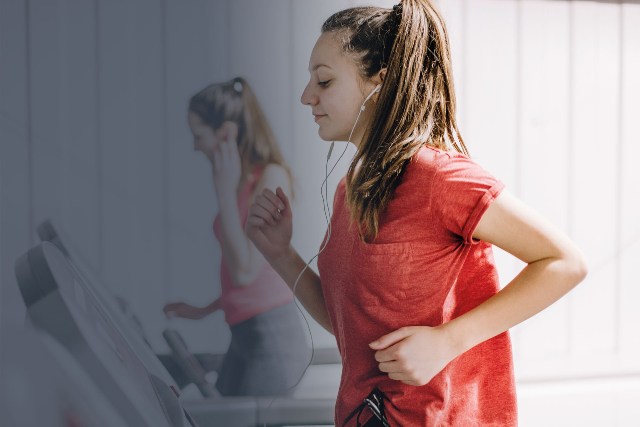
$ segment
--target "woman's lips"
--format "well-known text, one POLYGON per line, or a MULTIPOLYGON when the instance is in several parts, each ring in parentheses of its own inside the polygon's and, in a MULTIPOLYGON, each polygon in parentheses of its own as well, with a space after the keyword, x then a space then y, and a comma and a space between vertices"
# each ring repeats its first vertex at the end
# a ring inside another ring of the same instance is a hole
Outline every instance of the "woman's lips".
POLYGON ((323 114, 322 115, 318 115, 314 114, 314 119, 316 122, 323 117, 327 116, 323 114))

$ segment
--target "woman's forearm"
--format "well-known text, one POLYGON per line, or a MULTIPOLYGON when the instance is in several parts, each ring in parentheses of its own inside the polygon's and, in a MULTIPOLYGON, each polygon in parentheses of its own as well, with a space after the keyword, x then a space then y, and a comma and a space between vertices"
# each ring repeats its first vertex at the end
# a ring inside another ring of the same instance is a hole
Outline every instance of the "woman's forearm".
POLYGON ((222 244, 223 253, 231 271, 235 284, 241 286, 252 283, 254 279, 257 275, 262 265, 265 261, 255 250, 251 250, 251 243, 244 231, 240 219, 240 214, 235 199, 235 195, 227 194, 221 194, 218 200, 231 200, 234 202, 228 203, 220 203, 220 215, 222 238, 221 246, 222 244))
POLYGON ((581 256, 562 258, 546 258, 530 263, 503 289, 495 295, 477 307, 442 326, 450 333, 456 345, 461 353, 488 339, 493 337, 505 331, 527 319, 546 308, 567 293, 586 276, 586 267, 581 256))
POLYGON ((210 314, 220 309, 220 298, 218 298, 206 306, 205 305, 204 310, 208 313, 206 314, 210 314))
POLYGON ((295 250, 292 246, 290 250, 284 255, 277 259, 269 261, 274 269, 294 292, 296 297, 302 303, 305 308, 320 325, 328 331, 333 334, 333 330, 331 324, 322 290, 319 276, 308 266, 305 270, 306 263, 295 250))

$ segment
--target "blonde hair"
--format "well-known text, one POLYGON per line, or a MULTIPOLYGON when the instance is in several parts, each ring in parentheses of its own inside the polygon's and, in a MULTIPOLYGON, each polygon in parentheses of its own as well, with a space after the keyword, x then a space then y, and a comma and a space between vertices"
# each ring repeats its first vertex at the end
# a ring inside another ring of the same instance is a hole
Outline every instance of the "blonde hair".
POLYGON ((343 50, 352 57, 358 66, 363 79, 369 79, 383 69, 387 69, 371 123, 366 132, 347 173, 347 201, 353 219, 359 226, 362 240, 374 240, 379 232, 379 218, 400 182, 407 163, 424 144, 441 149, 452 148, 468 156, 468 152, 456 123, 456 106, 448 36, 444 21, 430 0, 405 0, 391 9, 375 7, 355 7, 338 12, 326 20, 321 31, 333 33, 341 43, 343 50))
MULTIPOLYGON (((273 133, 254 93, 247 81, 241 77, 237 77, 228 82, 210 84, 190 98, 188 110, 200 117, 202 121, 213 129, 217 129, 226 121, 234 121, 238 126, 238 147, 241 158, 248 160, 249 167, 264 166, 271 164, 277 164, 286 170, 291 185, 292 177, 290 169, 285 162, 273 133)), ((243 161, 243 175, 246 175, 252 171, 244 170, 246 166, 243 161)))

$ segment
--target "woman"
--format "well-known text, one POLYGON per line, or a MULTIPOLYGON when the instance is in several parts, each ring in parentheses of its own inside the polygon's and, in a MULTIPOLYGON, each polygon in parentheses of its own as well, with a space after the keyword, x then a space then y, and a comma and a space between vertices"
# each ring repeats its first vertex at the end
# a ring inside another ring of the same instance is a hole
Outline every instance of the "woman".
POLYGON ((236 78, 228 82, 208 86, 193 96, 189 102, 188 123, 194 137, 194 149, 204 154, 211 163, 219 211, 213 226, 214 232, 222 247, 221 278, 222 293, 219 299, 204 307, 196 307, 183 303, 168 304, 164 308, 166 315, 195 319, 199 319, 219 309, 224 311, 226 321, 231 329, 231 342, 218 375, 216 387, 222 395, 273 395, 290 393, 302 375, 309 358, 305 336, 291 291, 246 237, 243 228, 252 199, 265 188, 275 186, 283 188, 286 193, 291 194, 291 176, 253 91, 244 79, 236 78))
POLYGON ((251 208, 246 230, 250 238, 318 322, 335 335, 344 364, 336 408, 336 426, 410 426, 517 426, 517 411, 511 345, 507 330, 550 305, 582 280, 587 273, 583 257, 570 240, 505 191, 502 183, 470 159, 457 126, 449 47, 445 25, 432 0, 404 0, 393 8, 357 7, 338 12, 325 21, 308 65, 311 77, 300 100, 311 107, 321 139, 351 141, 358 149, 347 173, 336 189, 331 225, 318 260, 319 276, 307 269, 297 280, 305 265, 290 243, 292 214, 286 194, 281 188, 263 190, 251 208), (500 247, 528 264, 516 277, 500 291, 491 245, 500 247))

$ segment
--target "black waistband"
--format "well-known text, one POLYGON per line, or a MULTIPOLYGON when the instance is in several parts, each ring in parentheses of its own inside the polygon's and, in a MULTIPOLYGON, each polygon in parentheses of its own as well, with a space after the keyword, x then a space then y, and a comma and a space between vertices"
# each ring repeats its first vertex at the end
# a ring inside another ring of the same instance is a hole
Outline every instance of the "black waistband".
POLYGON ((352 411, 350 415, 345 419, 344 423, 345 425, 356 415, 357 427, 374 426, 369 422, 364 426, 360 420, 360 418, 363 412, 366 408, 373 415, 370 419, 375 419, 380 422, 376 425, 383 427, 391 427, 386 417, 384 409, 384 400, 389 400, 385 394, 376 387, 368 396, 364 398, 362 403, 352 411))

